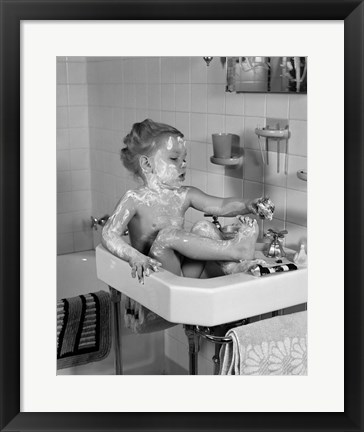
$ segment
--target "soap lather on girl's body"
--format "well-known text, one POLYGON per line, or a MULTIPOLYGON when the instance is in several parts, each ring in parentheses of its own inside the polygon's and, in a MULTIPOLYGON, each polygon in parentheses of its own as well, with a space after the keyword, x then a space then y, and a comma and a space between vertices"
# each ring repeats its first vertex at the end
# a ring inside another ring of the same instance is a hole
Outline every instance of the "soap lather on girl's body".
POLYGON ((142 122, 134 124, 131 131, 124 139, 125 148, 121 149, 121 158, 126 168, 142 179, 143 186, 127 192, 118 203, 113 213, 103 228, 102 243, 113 254, 130 263, 132 276, 144 284, 144 277, 162 267, 178 275, 189 277, 200 277, 206 261, 211 260, 218 262, 225 273, 233 273, 247 270, 250 263, 257 263, 254 259, 255 244, 259 233, 257 221, 242 215, 252 213, 264 218, 272 219, 274 204, 268 198, 257 198, 252 200, 239 198, 221 198, 208 195, 196 187, 182 186, 186 173, 186 143, 181 132, 170 126, 147 119, 142 122), (194 225, 190 232, 184 229, 184 218, 186 211, 191 207, 204 213, 228 217, 237 216, 236 235, 228 239, 210 222, 202 220, 194 225), (123 233, 128 228, 131 244, 124 242, 123 233))

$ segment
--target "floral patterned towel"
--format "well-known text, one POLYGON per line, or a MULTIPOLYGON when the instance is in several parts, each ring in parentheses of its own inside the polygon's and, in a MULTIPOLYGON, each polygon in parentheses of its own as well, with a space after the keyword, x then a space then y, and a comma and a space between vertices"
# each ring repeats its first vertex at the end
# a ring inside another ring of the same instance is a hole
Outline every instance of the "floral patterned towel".
POLYGON ((279 316, 239 327, 229 330, 226 336, 232 337, 233 343, 223 345, 220 354, 220 375, 307 375, 307 311, 287 315, 279 316))

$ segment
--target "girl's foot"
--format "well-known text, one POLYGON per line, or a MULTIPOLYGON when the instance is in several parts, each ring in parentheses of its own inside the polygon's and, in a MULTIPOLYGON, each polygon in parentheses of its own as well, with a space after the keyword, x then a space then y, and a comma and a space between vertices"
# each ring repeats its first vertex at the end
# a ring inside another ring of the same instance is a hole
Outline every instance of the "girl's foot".
POLYGON ((237 216, 237 217, 241 225, 238 230, 235 237, 232 241, 232 243, 235 247, 237 255, 237 260, 253 260, 255 256, 255 246, 259 233, 259 228, 258 224, 256 220, 246 216, 241 216, 237 216))
POLYGON ((221 262, 220 265, 225 275, 240 273, 244 272, 245 273, 249 272, 251 268, 255 267, 257 265, 263 265, 263 266, 267 264, 264 260, 260 259, 255 259, 251 260, 244 260, 237 262, 221 262))

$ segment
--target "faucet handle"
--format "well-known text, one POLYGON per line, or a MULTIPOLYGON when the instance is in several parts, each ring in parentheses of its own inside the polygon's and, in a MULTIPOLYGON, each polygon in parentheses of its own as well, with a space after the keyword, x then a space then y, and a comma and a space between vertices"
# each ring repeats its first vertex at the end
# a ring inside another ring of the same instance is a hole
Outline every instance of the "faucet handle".
POLYGON ((92 216, 91 217, 91 229, 94 229, 96 232, 97 230, 98 219, 92 216))
POLYGON ((271 237, 274 239, 272 240, 277 240, 279 238, 284 238, 285 235, 288 234, 288 231, 286 230, 277 231, 273 229, 269 228, 265 234, 264 232, 264 237, 271 237))

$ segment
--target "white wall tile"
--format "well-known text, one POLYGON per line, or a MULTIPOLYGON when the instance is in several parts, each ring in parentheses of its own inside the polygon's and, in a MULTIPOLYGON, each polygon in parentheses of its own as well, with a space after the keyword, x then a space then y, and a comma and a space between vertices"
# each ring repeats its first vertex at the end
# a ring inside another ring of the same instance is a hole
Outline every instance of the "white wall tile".
POLYGON ((267 94, 266 99, 267 106, 266 109, 266 116, 276 118, 288 119, 289 96, 284 94, 285 95, 277 94, 267 94))
POLYGON ((162 84, 161 88, 161 92, 162 110, 173 111, 175 110, 175 89, 173 84, 162 84))
POLYGON ((136 83, 145 84, 147 83, 147 59, 142 57, 138 57, 134 59, 135 73, 135 81, 136 83))
POLYGON ((224 176, 219 174, 209 173, 207 175, 207 193, 214 196, 220 197, 224 197, 224 176))
POLYGON ((232 93, 227 92, 225 93, 226 109, 226 113, 227 115, 231 115, 242 116, 244 113, 244 97, 242 93, 232 93))
POLYGON ((129 133, 131 129, 133 124, 137 121, 136 116, 136 110, 127 108, 128 109, 124 109, 124 128, 127 133, 129 133))
POLYGON ((224 196, 227 197, 242 197, 243 195, 243 182, 242 180, 231 177, 224 177, 224 196))
POLYGON ((190 112, 191 107, 190 98, 190 85, 188 84, 176 84, 175 87, 175 107, 176 111, 190 112))
POLYGON ((115 92, 116 86, 109 84, 99 84, 98 87, 98 95, 97 105, 100 106, 110 107, 114 105, 115 96, 115 92))
POLYGON ((72 190, 90 190, 91 183, 90 180, 90 171, 88 169, 84 170, 72 171, 72 190))
POLYGON ((112 86, 113 92, 114 90, 113 101, 113 106, 121 108, 123 107, 123 100, 124 94, 123 85, 119 84, 115 84, 117 85, 112 86))
POLYGON ((175 81, 175 58, 173 57, 162 57, 161 60, 161 82, 164 83, 174 83, 175 81))
POLYGON ((244 199, 253 199, 258 198, 263 196, 263 185, 262 183, 252 182, 244 179, 244 183, 243 194, 244 199))
POLYGON ((86 105, 87 103, 87 86, 85 85, 75 85, 77 84, 68 86, 69 90, 69 101, 70 105, 86 105))
POLYGON ((184 134, 184 137, 187 141, 190 140, 190 114, 188 113, 180 112, 176 112, 176 116, 175 121, 176 128, 184 134))
POLYGON ((207 88, 207 92, 208 112, 210 113, 221 114, 225 114, 225 86, 222 84, 208 84, 207 88))
POLYGON ((265 94, 245 94, 244 97, 244 115, 248 116, 259 117, 265 117, 266 113, 266 98, 265 94))
POLYGON ((299 190, 305 192, 307 191, 307 182, 302 180, 297 177, 297 171, 301 170, 303 169, 307 171, 307 158, 305 157, 296 156, 290 155, 288 162, 288 168, 287 187, 291 189, 299 190))
POLYGON ((58 150, 57 153, 57 172, 62 171, 69 171, 70 169, 70 154, 69 150, 58 150))
POLYGON ((206 64, 202 57, 191 57, 190 59, 191 75, 191 83, 207 83, 207 69, 206 64))
POLYGON ((60 150, 69 148, 69 130, 67 129, 57 129, 56 136, 57 150, 60 150))
POLYGON ((270 197, 270 198, 275 205, 275 208, 274 217, 278 219, 285 220, 286 206, 286 190, 287 189, 269 185, 265 185, 264 190, 264 195, 270 197))
POLYGON ((124 114, 123 109, 119 108, 113 108, 112 111, 112 129, 121 133, 122 135, 124 132, 123 118, 124 114))
POLYGON ((156 84, 161 82, 161 76, 160 65, 161 61, 159 57, 154 57, 156 58, 148 58, 147 61, 147 77, 148 83, 152 83, 156 84))
POLYGON ((91 191, 73 191, 72 194, 72 207, 73 211, 77 211, 81 210, 90 209, 91 207, 91 191))
POLYGON ((190 139, 194 141, 205 142, 206 142, 207 138, 207 115, 205 114, 191 113, 190 118, 191 126, 191 135, 190 139))
POLYGON ((286 228, 288 232, 286 236, 286 246, 297 251, 299 251, 301 243, 302 244, 307 245, 307 228, 287 222, 286 224, 286 228))
POLYGON ((75 232, 74 235, 74 247, 75 251, 79 251, 90 250, 93 248, 93 234, 91 230, 89 231, 85 231, 75 232))
POLYGON ((166 124, 174 126, 175 124, 175 112, 173 111, 162 111, 161 114, 161 122, 166 124))
POLYGON ((71 169, 74 170, 84 170, 89 169, 90 163, 89 149, 72 149, 70 152, 70 157, 71 169))
POLYGON ((149 109, 148 112, 148 118, 149 118, 156 122, 160 122, 161 120, 161 112, 162 111, 158 110, 149 109))
POLYGON ((131 83, 135 83, 135 64, 134 59, 132 59, 128 58, 130 59, 125 59, 123 62, 124 82, 125 83, 129 84, 131 83))
POLYGON ((263 166, 260 152, 254 150, 246 149, 244 155, 244 160, 243 164, 244 170, 244 179, 251 180, 249 181, 263 182, 263 166))
POLYGON ((57 233, 72 233, 73 231, 73 227, 72 223, 73 219, 73 213, 63 213, 57 215, 57 233))
POLYGON ((205 84, 192 84, 191 87, 191 112, 207 113, 207 85, 205 84))
POLYGON ((73 211, 74 210, 73 205, 72 196, 72 192, 64 192, 60 193, 57 193, 57 214, 62 213, 69 213, 73 211))
POLYGON ((135 88, 136 94, 136 107, 146 109, 147 107, 147 88, 146 84, 136 84, 135 88))
POLYGON ((213 375, 214 367, 214 363, 210 360, 205 359, 202 355, 199 355, 198 368, 198 375, 213 375))
POLYGON ((68 86, 66 85, 57 84, 56 95, 56 101, 57 107, 62 106, 67 106, 68 104, 68 86))
POLYGON ((291 120, 289 125, 290 133, 291 131, 291 136, 289 140, 289 154, 292 154, 302 156, 307 156, 307 122, 301 121, 291 120))
POLYGON ((78 62, 76 63, 70 62, 67 63, 68 71, 68 75, 69 83, 72 84, 86 84, 86 77, 87 79, 86 70, 86 62, 78 62))
POLYGON ((301 120, 307 120, 307 95, 297 95, 293 94, 289 96, 290 98, 290 104, 289 117, 290 119, 301 120))
POLYGON ((188 57, 175 57, 175 82, 178 83, 190 83, 190 58, 188 57))
MULTIPOLYGON (((257 117, 244 117, 244 147, 253 149, 260 150, 260 146, 259 142, 258 137, 255 132, 255 128, 262 128, 264 125, 264 119, 257 117)), ((261 145, 264 150, 265 140, 261 138, 261 145)))
POLYGON ((58 234, 57 235, 57 254, 63 254, 70 253, 74 251, 73 237, 73 233, 68 233, 62 234, 64 233, 60 233, 58 234))
POLYGON ((230 133, 238 135, 240 139, 240 147, 242 148, 244 145, 244 117, 242 116, 237 116, 229 115, 225 117, 225 129, 226 133, 230 133))
POLYGON ((125 100, 125 108, 135 108, 136 106, 136 99, 135 88, 135 84, 131 83, 127 83, 129 84, 125 84, 124 88, 125 100))
POLYGON ((72 226, 73 232, 84 231, 90 231, 91 229, 91 216, 98 217, 96 218, 102 217, 105 213, 100 214, 97 212, 93 214, 90 210, 91 209, 86 209, 86 210, 75 212, 72 213, 73 217, 73 222, 72 226))
POLYGON ((191 185, 198 188, 204 192, 207 192, 207 173, 202 171, 191 169, 191 185))
POLYGON ((190 168, 195 169, 203 171, 207 171, 207 151, 206 144, 204 143, 191 141, 191 163, 190 168))
POLYGON ((68 192, 72 190, 72 182, 71 171, 58 171, 57 174, 57 193, 66 192, 68 192))
POLYGON ((291 223, 303 226, 307 226, 307 193, 289 189, 287 189, 287 222, 291 222, 291 223))
POLYGON ((224 65, 220 62, 220 57, 214 57, 212 61, 210 63, 208 67, 205 62, 206 61, 204 61, 206 69, 207 69, 207 81, 208 83, 219 84, 226 84, 226 74, 224 65))
POLYGON ((148 108, 154 110, 160 110, 161 108, 161 85, 159 84, 152 84, 148 85, 148 108))
POLYGON ((65 107, 57 107, 56 114, 56 121, 57 129, 68 128, 68 109, 65 107))
POLYGON ((261 140, 264 146, 263 148, 264 158, 264 180, 265 184, 283 187, 286 187, 287 180, 287 176, 285 173, 285 154, 280 154, 280 169, 278 173, 277 168, 277 153, 272 151, 268 151, 268 164, 267 161, 267 155, 265 149, 265 140, 261 140))
POLYGON ((69 110, 69 126, 72 127, 88 127, 88 108, 86 107, 70 107, 69 110))
POLYGON ((123 60, 121 59, 114 59, 111 61, 109 61, 110 65, 112 66, 110 72, 110 82, 120 84, 123 82, 123 60))
POLYGON ((56 71, 56 78, 57 84, 66 84, 67 82, 67 76, 66 67, 66 63, 63 63, 57 62, 56 71))
POLYGON ((71 148, 75 149, 78 148, 89 148, 89 132, 88 128, 74 128, 69 130, 70 149, 71 148))

